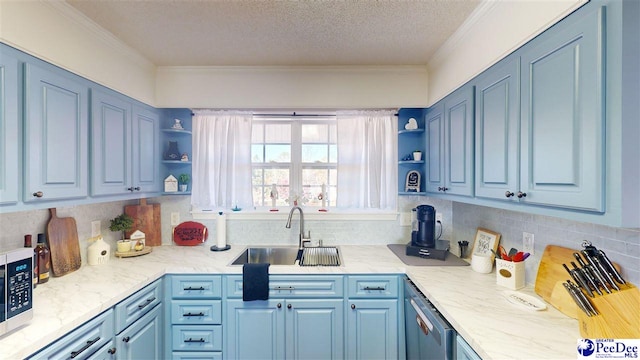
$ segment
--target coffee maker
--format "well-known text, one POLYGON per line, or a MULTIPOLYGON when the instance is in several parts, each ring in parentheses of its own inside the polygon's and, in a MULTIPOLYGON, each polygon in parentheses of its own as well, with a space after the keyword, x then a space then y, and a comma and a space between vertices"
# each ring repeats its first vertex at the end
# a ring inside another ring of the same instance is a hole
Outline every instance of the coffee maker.
MULTIPOLYGON (((445 260, 449 250, 449 240, 440 240, 436 233, 436 212, 434 207, 429 205, 418 205, 413 211, 411 242, 407 244, 406 255, 437 259, 441 260, 445 260)), ((442 232, 442 225, 440 222, 440 236, 442 232)))
POLYGON ((435 220, 436 214, 435 207, 428 205, 418 205, 415 210, 416 211, 413 228, 411 236, 411 245, 419 247, 434 248, 436 239, 435 230, 436 221, 435 220))

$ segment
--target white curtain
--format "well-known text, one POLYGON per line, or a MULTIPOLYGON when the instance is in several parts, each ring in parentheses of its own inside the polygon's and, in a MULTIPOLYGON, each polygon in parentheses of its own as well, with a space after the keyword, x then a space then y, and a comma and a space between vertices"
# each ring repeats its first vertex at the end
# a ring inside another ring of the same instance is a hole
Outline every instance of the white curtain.
POLYGON ((383 110, 374 111, 342 111, 337 113, 338 172, 338 184, 337 206, 345 208, 396 210, 398 186, 397 155, 397 120, 394 115, 395 111, 383 110))
POLYGON ((202 209, 231 208, 235 206, 247 208, 252 207, 251 132, 252 112, 195 110, 193 120, 193 164, 192 168, 193 180, 191 200, 191 204, 202 209))

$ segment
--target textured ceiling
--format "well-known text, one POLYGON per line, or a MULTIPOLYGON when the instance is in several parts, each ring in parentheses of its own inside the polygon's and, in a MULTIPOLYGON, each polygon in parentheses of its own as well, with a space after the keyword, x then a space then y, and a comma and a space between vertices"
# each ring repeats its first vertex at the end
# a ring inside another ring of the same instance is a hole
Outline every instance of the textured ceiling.
POLYGON ((251 1, 247 0, 225 1, 180 1, 158 0, 144 1, 122 0, 65 0, 72 6, 103 28, 158 66, 298 66, 343 65, 415 65, 426 64, 435 51, 449 38, 479 4, 481 0, 396 0, 384 1, 362 0, 309 0, 251 1))

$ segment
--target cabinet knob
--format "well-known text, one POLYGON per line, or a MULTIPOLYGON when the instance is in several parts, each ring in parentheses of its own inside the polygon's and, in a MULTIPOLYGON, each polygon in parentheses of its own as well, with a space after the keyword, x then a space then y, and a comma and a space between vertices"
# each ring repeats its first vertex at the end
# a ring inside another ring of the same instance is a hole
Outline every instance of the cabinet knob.
POLYGON ((519 191, 516 196, 519 198, 522 198, 527 196, 527 194, 520 191, 519 191))
POLYGON ((281 302, 280 304, 279 302, 277 305, 277 308, 281 308, 282 306, 281 302))
POLYGON ((355 304, 351 304, 350 308, 351 306, 351 309, 355 309, 356 307, 356 305, 355 304))
POLYGON ((42 191, 38 191, 36 192, 35 192, 32 194, 33 196, 38 198, 42 198, 44 194, 43 193, 42 191))
POLYGON ((446 187, 438 187, 438 191, 447 192, 445 191, 450 190, 446 187))
POLYGON ((140 191, 142 189, 139 187, 134 187, 135 192, 136 191, 140 191))
POLYGON ((129 187, 128 186, 127 191, 133 192, 133 187, 129 187))
POLYGON ((505 193, 505 197, 509 198, 510 197, 511 197, 515 195, 514 193, 507 190, 505 193))
POLYGON ((288 309, 291 309, 292 307, 291 303, 290 305, 289 303, 287 306, 288 309))
POLYGON ((130 341, 130 337, 126 336, 128 337, 124 337, 122 340, 123 342, 128 343, 130 341))
POLYGON ((116 352, 116 348, 114 347, 109 349, 106 351, 110 354, 115 354, 116 352))

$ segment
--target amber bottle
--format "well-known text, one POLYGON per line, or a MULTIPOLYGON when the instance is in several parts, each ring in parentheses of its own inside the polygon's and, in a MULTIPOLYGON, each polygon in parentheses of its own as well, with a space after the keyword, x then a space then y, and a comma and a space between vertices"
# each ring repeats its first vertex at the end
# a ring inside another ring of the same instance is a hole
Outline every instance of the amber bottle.
MULTIPOLYGON (((38 283, 38 277, 37 258, 37 254, 34 248, 34 253, 32 261, 33 264, 32 271, 33 288, 37 288, 36 287, 38 283)), ((27 248, 33 248, 32 243, 32 235, 28 234, 24 236, 24 247, 27 248)))
POLYGON ((45 242, 45 234, 38 234, 37 247, 36 245, 35 251, 37 255, 38 271, 38 283, 41 284, 45 283, 49 280, 51 263, 50 252, 45 242))

